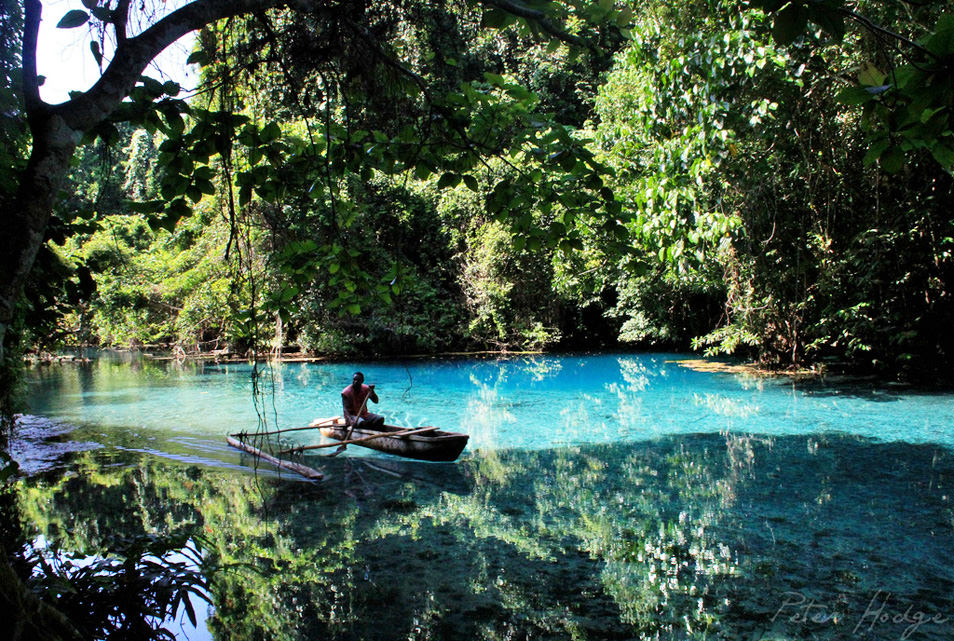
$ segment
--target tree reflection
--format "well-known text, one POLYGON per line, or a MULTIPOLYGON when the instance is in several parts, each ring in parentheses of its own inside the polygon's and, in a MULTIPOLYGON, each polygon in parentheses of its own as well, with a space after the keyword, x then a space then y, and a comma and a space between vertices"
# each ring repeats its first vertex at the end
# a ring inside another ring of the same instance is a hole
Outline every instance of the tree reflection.
MULTIPOLYGON (((321 462, 329 480, 320 485, 165 463, 148 457, 121 462, 101 452, 82 452, 74 463, 79 474, 33 479, 20 494, 27 522, 74 551, 99 550, 110 533, 176 534, 201 532, 205 557, 224 569, 210 577, 215 609, 208 626, 219 639, 630 638, 726 638, 757 635, 850 638, 844 622, 877 587, 942 613, 952 572, 940 560, 898 571, 910 540, 925 555, 949 559, 952 545, 949 486, 954 468, 948 454, 924 448, 884 446, 844 437, 758 438, 729 434, 663 439, 634 444, 488 452, 449 466, 338 458, 321 462), (810 588, 818 602, 838 603, 842 623, 815 624, 776 616, 785 595, 810 588), (931 522, 929 529, 902 521, 915 513, 931 522), (881 519, 881 529, 871 532, 870 519, 881 519)), ((897 626, 874 631, 873 638, 897 638, 897 626)), ((920 632, 950 635, 950 623, 920 632)))

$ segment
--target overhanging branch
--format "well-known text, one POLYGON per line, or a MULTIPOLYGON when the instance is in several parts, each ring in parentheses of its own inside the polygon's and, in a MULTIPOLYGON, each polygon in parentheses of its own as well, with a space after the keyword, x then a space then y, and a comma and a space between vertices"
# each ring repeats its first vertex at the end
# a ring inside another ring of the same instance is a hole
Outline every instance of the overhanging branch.
POLYGON ((515 16, 530 20, 537 24, 544 32, 566 43, 584 48, 588 46, 585 41, 569 33, 553 23, 545 12, 531 8, 516 0, 481 0, 481 4, 491 6, 502 10, 515 16))
MULTIPOLYGON (((66 102, 53 107, 53 111, 62 117, 71 128, 82 131, 90 129, 107 117, 130 92, 151 61, 170 45, 188 33, 223 19, 250 12, 292 4, 289 0, 197 0, 169 14, 138 35, 119 42, 113 58, 101 77, 88 91, 66 102)), ((309 6, 312 2, 304 0, 294 6, 309 6)))
POLYGON ((925 56, 937 60, 941 60, 938 56, 920 44, 911 40, 876 23, 869 18, 843 6, 840 10, 843 15, 859 24, 865 29, 873 33, 877 36, 898 42, 920 53, 925 56))

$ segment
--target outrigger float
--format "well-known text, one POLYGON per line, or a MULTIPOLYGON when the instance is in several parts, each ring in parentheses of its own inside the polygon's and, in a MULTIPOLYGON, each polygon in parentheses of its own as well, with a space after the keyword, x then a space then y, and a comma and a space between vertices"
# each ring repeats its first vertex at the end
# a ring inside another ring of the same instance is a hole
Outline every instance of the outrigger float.
POLYGON ((444 431, 432 426, 409 428, 385 425, 380 429, 348 426, 341 416, 322 419, 317 419, 307 426, 257 433, 235 433, 226 438, 229 445, 253 455, 278 467, 290 470, 312 480, 322 480, 323 474, 319 471, 281 456, 300 454, 305 451, 334 447, 339 447, 331 456, 336 456, 351 443, 389 454, 418 460, 448 462, 456 460, 468 442, 470 436, 460 433, 444 431), (322 435, 337 440, 332 443, 293 447, 282 449, 272 454, 248 442, 250 438, 258 439, 289 432, 318 429, 322 435))

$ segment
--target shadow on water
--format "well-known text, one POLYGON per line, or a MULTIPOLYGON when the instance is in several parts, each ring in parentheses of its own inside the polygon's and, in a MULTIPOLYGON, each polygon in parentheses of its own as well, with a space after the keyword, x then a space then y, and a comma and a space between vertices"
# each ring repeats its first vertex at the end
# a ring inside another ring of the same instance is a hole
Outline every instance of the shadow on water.
POLYGON ((825 377, 810 378, 794 381, 787 381, 783 378, 774 380, 777 385, 791 386, 807 397, 826 398, 830 397, 862 399, 868 401, 890 403, 913 397, 934 397, 954 394, 954 385, 946 381, 940 381, 933 385, 925 383, 917 384, 906 384, 870 378, 845 376, 829 376, 825 377))
POLYGON ((72 453, 72 471, 54 470, 29 479, 20 492, 25 521, 62 546, 89 553, 101 549, 108 534, 202 533, 205 555, 226 567, 213 577, 214 611, 207 620, 212 637, 220 639, 422 639, 426 638, 539 639, 721 638, 950 639, 954 633, 954 511, 954 452, 930 445, 882 444, 851 436, 775 437, 707 433, 621 445, 598 445, 536 451, 508 450, 474 454, 455 465, 433 465, 378 459, 327 458, 321 466, 329 479, 320 485, 181 464, 140 455, 96 450, 72 453))

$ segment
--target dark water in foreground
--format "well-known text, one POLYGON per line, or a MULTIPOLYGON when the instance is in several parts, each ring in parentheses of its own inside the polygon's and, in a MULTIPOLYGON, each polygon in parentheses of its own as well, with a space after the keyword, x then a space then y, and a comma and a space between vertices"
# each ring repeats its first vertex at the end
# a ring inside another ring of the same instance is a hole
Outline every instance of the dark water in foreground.
POLYGON ((954 453, 946 443, 889 441, 843 432, 764 434, 728 430, 655 435, 614 442, 476 448, 453 465, 423 464, 382 457, 315 459, 329 479, 317 485, 269 473, 251 474, 244 458, 211 465, 217 454, 192 462, 184 454, 156 455, 169 445, 129 446, 154 437, 98 438, 88 424, 44 439, 49 419, 27 418, 19 449, 43 461, 22 487, 22 509, 37 533, 72 550, 94 555, 116 533, 191 533, 207 557, 229 568, 213 575, 213 608, 190 638, 245 639, 628 639, 652 638, 799 639, 949 639, 954 637, 954 453))

